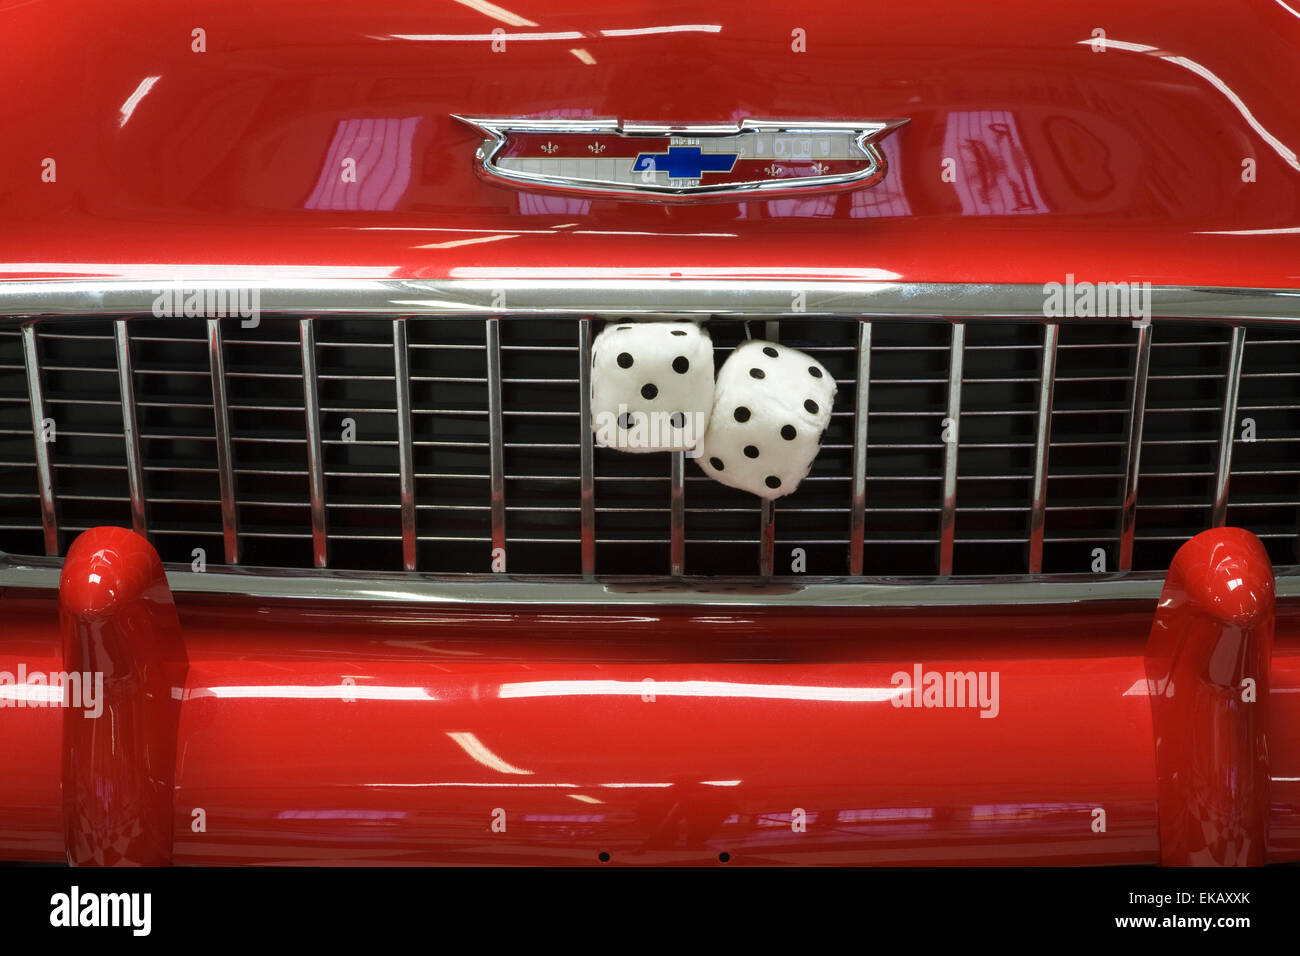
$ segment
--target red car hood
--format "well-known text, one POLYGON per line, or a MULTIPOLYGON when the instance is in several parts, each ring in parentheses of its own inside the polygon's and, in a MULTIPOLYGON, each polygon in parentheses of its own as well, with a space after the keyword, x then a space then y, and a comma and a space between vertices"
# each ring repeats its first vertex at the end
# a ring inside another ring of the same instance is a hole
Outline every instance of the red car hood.
POLYGON ((0 152, 0 276, 191 277, 726 276, 1040 283, 1065 276, 1173 284, 1292 287, 1300 283, 1300 88, 1300 11, 1277 0, 1220 7, 1106 2, 1060 11, 1022 0, 980 5, 924 0, 894 6, 831 4, 774 13, 750 2, 616 4, 403 0, 372 6, 324 0, 275 3, 137 0, 127 11, 82 0, 39 0, 0 5, 0 33, 7 41, 0 76, 6 148, 0 152), (478 136, 449 115, 593 116, 678 123, 767 118, 908 118, 885 143, 892 170, 880 186, 841 196, 668 207, 608 200, 542 198, 480 182, 471 167, 478 136), (330 187, 341 151, 374 149, 372 172, 385 187, 343 195, 330 187))

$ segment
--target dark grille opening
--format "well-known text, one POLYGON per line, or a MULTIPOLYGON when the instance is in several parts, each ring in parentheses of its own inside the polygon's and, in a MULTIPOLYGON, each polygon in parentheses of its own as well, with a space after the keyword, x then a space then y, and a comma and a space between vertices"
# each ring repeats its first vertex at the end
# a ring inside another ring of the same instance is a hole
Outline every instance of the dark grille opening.
POLYGON ((202 320, 132 319, 129 329, 134 371, 134 389, 142 455, 150 537, 164 561, 192 563, 195 549, 202 549, 205 559, 220 564, 224 558, 218 470, 215 465, 216 435, 206 325, 202 320))
POLYGON ((1181 543, 1210 524, 1217 466, 1231 331, 1215 325, 1191 325, 1162 329, 1152 345, 1142 452, 1139 502, 1135 535, 1134 565, 1141 567, 1166 567, 1181 543))
MULTIPOLYGON (((402 462, 398 396, 409 390, 418 571, 480 574, 492 569, 491 449, 500 442, 508 572, 575 575, 582 568, 581 450, 589 430, 580 415, 580 316, 407 318, 406 383, 395 355, 393 316, 325 315, 312 320, 329 564, 337 568, 398 570, 403 566, 402 462), (499 431, 490 413, 488 322, 498 323, 501 397, 499 431)), ((953 324, 945 320, 872 320, 866 452, 863 572, 874 577, 932 576, 939 572, 953 324)), ((955 575, 1027 572, 1045 325, 1037 321, 965 321, 952 560, 955 575)), ((1086 574, 1101 548, 1109 571, 1119 570, 1121 521, 1139 335, 1128 322, 1079 321, 1060 324, 1047 460, 1043 571, 1086 574)), ((313 563, 311 472, 299 317, 267 314, 255 328, 222 319, 225 400, 242 565, 307 568, 313 563)), ((207 321, 145 317, 126 322, 149 537, 167 561, 188 564, 199 547, 212 565, 224 562, 218 418, 207 321)), ((1151 332, 1132 568, 1161 571, 1180 543, 1212 522, 1233 336, 1227 325, 1157 320, 1151 332)), ((131 523, 131 495, 114 317, 50 319, 33 327, 38 380, 58 438, 44 450, 52 472, 61 553, 85 527, 131 523)), ((1300 333, 1282 325, 1247 328, 1233 437, 1227 520, 1261 535, 1276 565, 1294 564, 1300 503, 1300 333)), ((795 316, 749 323, 750 332, 811 353, 832 372, 839 389, 821 451, 806 482, 775 505, 774 573, 790 573, 795 549, 803 549, 808 575, 849 574, 860 321, 795 316)), ((672 457, 594 448, 596 573, 666 575, 671 554, 672 457)), ((0 547, 19 554, 45 551, 23 334, 12 324, 0 330, 0 547)), ((759 572, 762 511, 757 498, 710 480, 689 458, 684 464, 684 562, 687 574, 752 575, 759 572)), ((745 338, 745 322, 710 320, 716 366, 745 338)))
POLYGON ((18 328, 0 328, 0 549, 21 553, 44 553, 44 541, 39 512, 39 497, 30 409, 21 336, 18 328))
POLYGON ((866 575, 931 575, 937 573, 939 532, 944 457, 943 422, 947 409, 947 393, 952 326, 945 322, 873 323, 867 438, 866 520, 863 569, 866 575))
POLYGON ((1234 432, 1233 468, 1229 491, 1228 523, 1252 529, 1262 539, 1274 565, 1290 565, 1300 560, 1295 532, 1300 514, 1300 328, 1288 324, 1247 331, 1234 432))
POLYGON ((841 575, 849 573, 847 535, 851 520, 853 441, 853 413, 858 373, 857 350, 859 328, 857 322, 820 319, 786 320, 779 322, 780 342, 808 353, 823 365, 838 384, 830 423, 822 439, 822 446, 808 477, 791 495, 778 500, 776 507, 774 572, 789 573, 793 565, 793 550, 800 547, 806 554, 806 566, 815 573, 841 575))
MULTIPOLYGON (((732 575, 754 575, 759 569, 760 502, 756 497, 721 484, 704 474, 695 462, 688 460, 685 464, 685 512, 686 572, 694 574, 732 575)), ((714 322, 708 326, 714 349, 715 370, 721 367, 727 356, 746 339, 746 323, 714 322)), ((749 335, 754 338, 766 338, 765 322, 748 322, 749 335)), ((668 464, 662 464, 664 494, 663 507, 668 508, 668 464)), ((618 460, 613 460, 608 467, 618 468, 618 460)), ((658 566, 654 573, 661 573, 666 563, 658 566)), ((666 512, 663 526, 666 532, 668 525, 666 512)), ((664 549, 664 562, 668 561, 668 550, 664 549)), ((596 473, 601 474, 600 461, 596 473)))
POLYGON ((582 436, 579 403, 580 352, 576 323, 539 318, 501 321, 502 400, 508 570, 515 573, 548 573, 558 568, 579 569, 581 557, 580 478, 580 441, 582 436))
POLYGON ((1136 331, 1125 323, 1072 323, 1060 325, 1049 454, 1043 571, 1047 573, 1086 573, 1093 569, 1095 548, 1104 550, 1107 571, 1119 567, 1119 532, 1122 510, 1130 404, 1136 351, 1136 331))
POLYGON ((1002 567, 1024 565, 1027 560, 1043 327, 1037 324, 984 324, 967 322, 961 400, 953 573, 978 573, 991 564, 1002 567))

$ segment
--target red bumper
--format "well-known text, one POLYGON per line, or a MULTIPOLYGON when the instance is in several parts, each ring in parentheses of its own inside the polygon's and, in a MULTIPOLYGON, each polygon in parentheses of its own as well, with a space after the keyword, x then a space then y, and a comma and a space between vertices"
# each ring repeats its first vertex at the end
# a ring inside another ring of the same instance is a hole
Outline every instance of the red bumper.
POLYGON ((103 715, 54 706, 29 675, 0 712, 0 744, 12 771, 0 778, 0 858, 35 861, 221 863, 1258 863, 1300 860, 1300 606, 1273 606, 1272 572, 1255 538, 1231 528, 1205 532, 1179 551, 1158 609, 1132 602, 1043 608, 803 611, 707 608, 384 610, 241 602, 179 604, 179 636, 161 570, 147 543, 118 528, 83 535, 64 565, 61 633, 50 593, 4 594, 0 673, 104 672, 103 715))

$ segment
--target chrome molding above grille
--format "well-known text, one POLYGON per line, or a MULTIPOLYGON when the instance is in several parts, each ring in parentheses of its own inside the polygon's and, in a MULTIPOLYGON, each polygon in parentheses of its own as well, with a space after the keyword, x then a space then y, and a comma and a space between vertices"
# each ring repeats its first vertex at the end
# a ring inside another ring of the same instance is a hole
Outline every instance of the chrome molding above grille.
MULTIPOLYGON (((395 314, 582 314, 599 317, 660 314, 744 317, 789 316, 793 300, 803 301, 802 316, 986 317, 1044 318, 1044 288, 1036 284, 974 283, 914 283, 883 280, 866 269, 861 277, 790 279, 552 279, 543 268, 534 276, 492 275, 441 280, 360 279, 270 280, 64 280, 0 282, 0 315, 28 317, 97 314, 149 314, 163 289, 257 290, 261 311, 298 314, 365 313, 391 318, 395 314)), ((1217 287, 1152 286, 1151 315, 1192 319, 1300 321, 1300 290, 1217 287)))

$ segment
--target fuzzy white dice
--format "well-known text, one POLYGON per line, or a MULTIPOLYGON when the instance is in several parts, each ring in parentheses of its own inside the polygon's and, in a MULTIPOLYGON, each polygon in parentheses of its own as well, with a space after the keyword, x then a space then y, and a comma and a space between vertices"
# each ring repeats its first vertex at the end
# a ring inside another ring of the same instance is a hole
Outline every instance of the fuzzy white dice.
POLYGON ((775 343, 755 340, 739 346, 718 371, 712 415, 697 461, 706 474, 727 485, 748 491, 768 500, 792 493, 807 475, 820 448, 822 435, 830 421, 837 386, 825 367, 805 353, 775 343))
POLYGON ((592 427, 596 444, 631 452, 685 451, 694 454, 707 429, 714 400, 714 368, 712 342, 707 331, 692 321, 638 322, 628 320, 608 323, 593 342, 591 387, 592 427))

